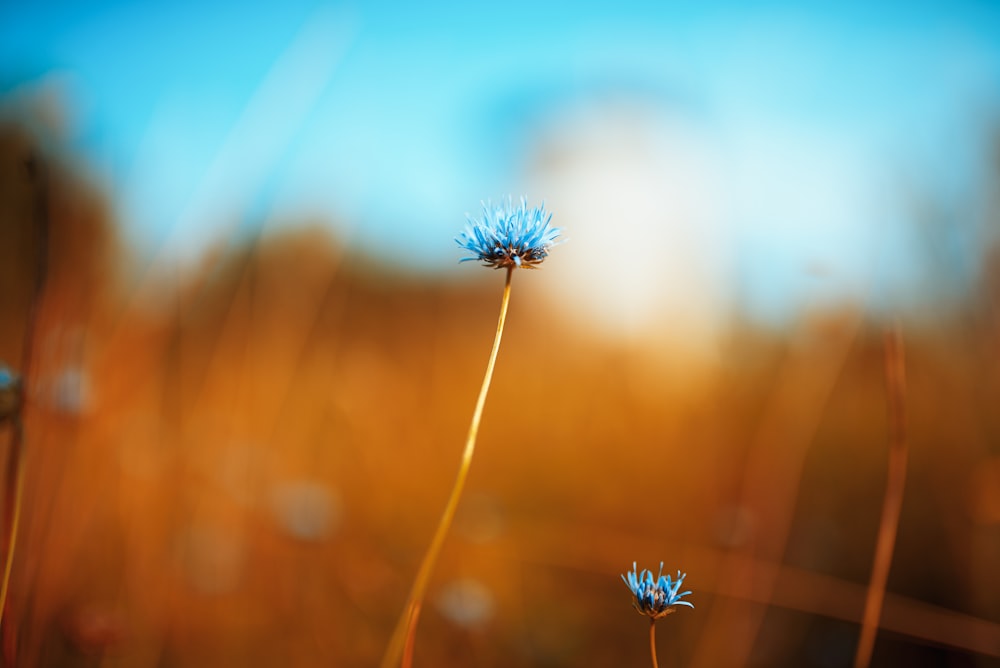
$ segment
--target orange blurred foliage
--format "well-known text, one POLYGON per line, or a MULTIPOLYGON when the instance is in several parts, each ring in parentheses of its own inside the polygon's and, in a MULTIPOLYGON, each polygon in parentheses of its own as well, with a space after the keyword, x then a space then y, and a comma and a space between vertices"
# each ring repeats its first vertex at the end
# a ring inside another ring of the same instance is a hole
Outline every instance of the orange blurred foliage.
MULTIPOLYGON (((151 273, 121 271, 127 263, 102 199, 65 162, 44 152, 29 134, 9 128, 0 133, 0 255, 0 357, 13 365, 19 358, 36 267, 37 185, 22 167, 31 155, 49 165, 49 274, 41 307, 27 412, 27 496, 9 614, 22 666, 370 666, 378 661, 452 483, 494 327, 501 286, 412 276, 346 251, 318 226, 269 233, 222 250, 176 285, 162 286, 151 273)), ((619 574, 632 565, 685 570, 696 609, 669 617, 658 630, 663 665, 846 665, 854 652, 884 489, 887 452, 880 324, 852 308, 804 315, 783 332, 742 324, 729 333, 718 368, 697 379, 650 364, 646 350, 601 343, 551 318, 531 289, 545 272, 515 276, 510 317, 465 499, 438 568, 417 639, 416 663, 431 666, 645 665, 647 626, 633 612, 619 574)), ((874 665, 995 665, 1000 655, 1000 412, 998 281, 984 279, 981 294, 947 319, 906 324, 910 469, 874 665)))

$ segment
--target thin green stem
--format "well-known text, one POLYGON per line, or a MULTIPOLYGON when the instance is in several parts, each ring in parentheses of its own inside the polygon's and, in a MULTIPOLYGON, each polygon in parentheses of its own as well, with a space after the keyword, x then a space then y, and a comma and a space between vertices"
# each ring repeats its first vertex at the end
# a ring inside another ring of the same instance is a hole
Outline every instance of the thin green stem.
POLYGON ((889 453, 888 476, 871 578, 869 584, 862 621, 862 627, 854 663, 855 668, 867 668, 870 662, 879 621, 896 538, 905 486, 908 452, 905 430, 905 361, 902 341, 898 326, 886 331, 884 340, 885 374, 889 431, 889 453))
POLYGON ((657 656, 656 652, 655 631, 655 624, 656 620, 652 617, 650 620, 650 648, 653 668, 658 668, 657 656))
POLYGON ((403 613, 395 629, 381 664, 381 668, 395 668, 402 661, 402 667, 409 668, 412 664, 412 656, 416 629, 422 604, 429 580, 455 514, 466 480, 474 452, 478 432, 502 337, 510 296, 513 267, 508 267, 495 338, 482 384, 474 410, 459 470, 452 490, 430 545, 423 558, 403 613))

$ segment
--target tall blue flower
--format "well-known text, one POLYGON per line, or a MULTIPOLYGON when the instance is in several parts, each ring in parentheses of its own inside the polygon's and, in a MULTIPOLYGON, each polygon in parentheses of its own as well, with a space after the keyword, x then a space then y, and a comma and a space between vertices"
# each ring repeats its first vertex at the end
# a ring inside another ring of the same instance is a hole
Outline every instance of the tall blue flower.
POLYGON ((655 581, 651 571, 644 569, 638 573, 635 561, 632 570, 621 576, 634 595, 633 605, 638 612, 649 617, 653 620, 661 618, 675 611, 674 606, 682 605, 694 608, 693 604, 680 600, 691 593, 690 591, 678 592, 686 575, 678 571, 676 579, 672 579, 669 575, 662 575, 663 562, 660 563, 660 571, 655 581))
POLYGON ((462 258, 459 262, 479 260, 492 268, 534 268, 546 258, 550 249, 561 232, 560 228, 549 226, 552 214, 545 211, 544 203, 538 207, 528 208, 525 198, 521 198, 519 206, 514 206, 510 197, 496 206, 489 202, 483 203, 483 216, 477 220, 468 217, 468 226, 455 240, 460 247, 472 252, 472 256, 462 258))

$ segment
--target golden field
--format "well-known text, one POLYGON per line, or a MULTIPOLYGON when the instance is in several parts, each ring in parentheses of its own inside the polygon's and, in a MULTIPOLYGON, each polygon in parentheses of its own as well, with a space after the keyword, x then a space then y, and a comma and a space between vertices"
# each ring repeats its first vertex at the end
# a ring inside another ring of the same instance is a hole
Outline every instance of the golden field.
MULTIPOLYGON (((27 383, 25 504, 5 620, 5 655, 23 666, 377 666, 449 491, 493 334, 503 277, 468 267, 468 279, 414 275, 348 251, 316 223, 239 240, 179 276, 138 266, 119 240, 103 197, 66 161, 50 159, 44 188, 23 165, 40 150, 27 135, 8 129, 0 137, 0 197, 3 201, 0 358, 18 370, 28 332, 35 341, 27 383), (39 225, 46 228, 47 272, 34 330, 27 326, 38 265, 39 225)), ((886 480, 887 429, 881 321, 851 305, 802 313, 784 329, 767 329, 737 315, 711 363, 691 366, 654 341, 615 343, 559 319, 534 289, 546 277, 545 269, 516 275, 509 321, 466 492, 437 569, 417 637, 417 666, 648 666, 647 623, 630 608, 630 594, 618 576, 632 566, 685 570, 694 608, 671 616, 658 625, 661 666, 849 666, 857 640, 886 480)), ((873 666, 996 666, 1000 660, 1000 285, 995 262, 974 291, 948 308, 904 317, 908 472, 900 524, 873 666)))

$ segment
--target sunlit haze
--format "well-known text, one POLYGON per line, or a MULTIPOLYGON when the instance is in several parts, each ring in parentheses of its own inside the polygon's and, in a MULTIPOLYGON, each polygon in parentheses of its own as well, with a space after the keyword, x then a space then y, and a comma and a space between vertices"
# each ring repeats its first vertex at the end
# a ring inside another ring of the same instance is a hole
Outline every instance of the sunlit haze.
POLYGON ((320 218, 357 247, 414 270, 448 272, 457 258, 452 237, 483 199, 514 195, 547 202, 577 248, 568 259, 581 300, 601 307, 609 330, 632 331, 655 315, 701 327, 736 302, 759 317, 779 319, 809 304, 853 300, 881 310, 920 303, 928 281, 960 292, 980 266, 979 250, 997 233, 988 218, 1000 75, 1000 12, 976 3, 869 8, 867 4, 766 3, 751 10, 739 2, 708 5, 578 3, 563 9, 506 2, 502 7, 363 2, 350 4, 284 3, 250 11, 241 3, 129 3, 109 1, 76 8, 49 1, 0 7, 2 80, 11 101, 45 95, 63 107, 64 131, 103 181, 128 240, 147 262, 190 263, 209 247, 271 227, 320 218), (932 256, 944 252, 948 276, 940 277, 932 256))

